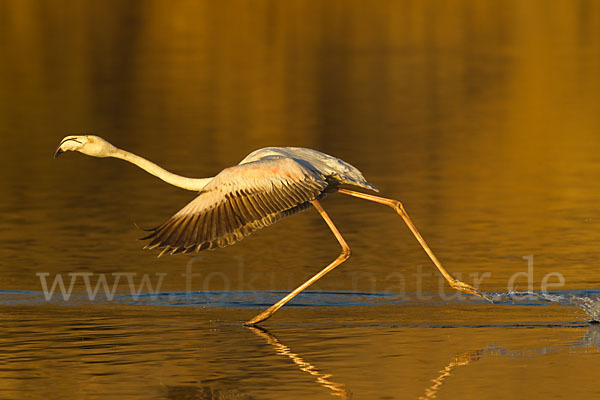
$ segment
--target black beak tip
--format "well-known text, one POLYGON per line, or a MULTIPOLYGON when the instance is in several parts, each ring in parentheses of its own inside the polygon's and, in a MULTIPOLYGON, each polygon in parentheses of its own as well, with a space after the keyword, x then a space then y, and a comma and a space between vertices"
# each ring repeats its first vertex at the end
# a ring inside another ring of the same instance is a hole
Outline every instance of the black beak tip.
POLYGON ((64 152, 60 147, 55 151, 55 152, 53 156, 53 158, 57 158, 58 156, 64 152))

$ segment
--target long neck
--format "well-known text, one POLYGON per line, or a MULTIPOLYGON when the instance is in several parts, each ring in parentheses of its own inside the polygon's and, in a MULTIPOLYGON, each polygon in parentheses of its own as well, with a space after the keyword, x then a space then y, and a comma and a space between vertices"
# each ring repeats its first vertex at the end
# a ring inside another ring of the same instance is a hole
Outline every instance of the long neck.
POLYGON ((121 159, 132 163, 151 174, 170 184, 187 190, 196 191, 202 190, 213 178, 189 178, 174 174, 164 169, 156 164, 137 155, 121 149, 118 149, 109 156, 121 159))

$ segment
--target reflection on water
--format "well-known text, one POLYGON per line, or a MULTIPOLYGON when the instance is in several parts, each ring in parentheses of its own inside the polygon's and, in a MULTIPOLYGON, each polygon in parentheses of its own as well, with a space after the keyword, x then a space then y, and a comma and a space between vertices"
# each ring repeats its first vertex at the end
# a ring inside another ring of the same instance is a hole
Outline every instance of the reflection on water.
MULTIPOLYGON (((557 346, 552 346, 537 348, 531 348, 524 352, 518 352, 508 349, 496 348, 492 347, 484 349, 469 351, 460 354, 455 357, 440 371, 440 375, 432 380, 433 384, 425 390, 424 396, 419 397, 419 399, 432 399, 437 397, 439 391, 445 380, 452 376, 455 368, 469 365, 474 362, 486 357, 507 357, 511 358, 529 356, 532 354, 543 355, 553 352, 557 352, 564 351, 564 344, 557 346)), ((600 351, 600 326, 596 324, 592 324, 584 336, 580 338, 579 343, 570 346, 570 351, 575 351, 579 348, 586 352, 591 351, 600 351)))
MULTIPOLYGON (((267 330, 243 327, 244 312, 228 309, 240 321, 234 324, 221 320, 222 310, 210 309, 201 321, 189 308, 97 305, 93 307, 35 306, 3 306, 3 327, 0 333, 0 375, 2 398, 40 398, 50 385, 65 398, 104 398, 118 396, 128 398, 225 398, 306 398, 307 394, 313 397, 370 398, 388 395, 403 398, 434 398, 453 397, 457 390, 470 382, 475 387, 466 389, 466 397, 494 398, 511 395, 512 387, 496 387, 494 393, 486 392, 487 378, 519 367, 531 373, 512 377, 510 382, 526 395, 534 395, 529 376, 542 366, 550 378, 541 392, 548 393, 564 387, 563 378, 573 371, 584 374, 593 365, 600 351, 600 326, 577 322, 555 323, 560 312, 548 311, 538 314, 538 321, 526 326, 518 325, 538 307, 531 307, 525 312, 503 310, 504 326, 455 325, 447 312, 445 319, 422 304, 412 309, 403 305, 355 307, 357 312, 401 315, 404 322, 391 327, 387 316, 377 323, 356 319, 351 323, 331 323, 331 308, 291 308, 300 312, 290 319, 267 330), (423 312, 428 312, 433 323, 418 322, 423 312), (294 323, 298 318, 314 317, 309 324, 294 323), (384 343, 386 351, 381 351, 377 343, 384 343)), ((593 389, 593 383, 578 375, 575 396, 593 389)), ((496 306, 488 305, 482 314, 492 314, 496 306)))
POLYGON ((265 338, 269 344, 275 348, 278 354, 283 355, 288 357, 299 367, 301 371, 308 373, 316 378, 316 382, 328 389, 331 390, 333 395, 346 399, 350 398, 350 395, 343 384, 336 383, 330 380, 332 374, 325 374, 321 372, 312 364, 302 359, 302 357, 297 354, 292 352, 290 348, 281 343, 277 338, 264 328, 251 326, 246 327, 259 336, 265 338))
POLYGON ((245 399, 249 400, 254 398, 252 396, 246 395, 235 390, 221 390, 208 386, 168 386, 164 395, 165 398, 175 400, 210 400, 245 399))
POLYGON ((451 362, 442 369, 439 376, 432 380, 433 383, 430 387, 426 388, 424 396, 419 397, 419 400, 426 399, 432 399, 437 397, 437 393, 444 382, 444 380, 452 375, 453 371, 456 367, 468 365, 472 362, 480 359, 482 351, 478 350, 479 351, 471 351, 463 353, 453 358, 451 362))
POLYGON ((585 335, 580 339, 579 344, 573 345, 572 349, 581 348, 585 352, 593 350, 600 351, 600 325, 596 324, 591 324, 589 329, 585 335))
POLYGON ((0 281, 0 398, 329 398, 337 394, 357 398, 513 398, 515 393, 533 400, 555 397, 590 398, 597 395, 598 329, 585 320, 597 320, 600 252, 600 135, 600 3, 591 1, 413 1, 409 0, 208 1, 67 1, 4 0, 0 2, 0 281), (57 163, 50 157, 60 137, 92 132, 185 176, 211 176, 257 148, 276 145, 305 146, 325 151, 355 164, 385 196, 400 199, 432 249, 449 271, 470 284, 479 278, 482 291, 498 293, 495 304, 453 295, 400 220, 387 208, 333 195, 322 203, 354 251, 350 259, 269 321, 270 335, 261 336, 241 327, 241 322, 318 271, 339 253, 338 245, 317 214, 310 211, 281 222, 229 248, 192 257, 161 257, 141 250, 139 226, 155 226, 190 201, 195 194, 177 190, 120 161, 69 154, 57 163), (164 276, 157 294, 136 280, 137 298, 128 297, 125 276, 113 300, 88 301, 84 276, 149 275, 153 289, 164 276), (52 278, 77 273, 71 300, 45 300, 39 274, 52 278), (518 292, 507 295, 509 278, 530 268, 524 257, 533 261, 531 279, 517 279, 518 289, 538 297, 524 300, 518 292), (556 272, 566 281, 542 297, 542 282, 558 284, 556 272))
MULTIPOLYGON (((268 330, 242 327, 248 308, 261 307, 260 302, 252 303, 252 293, 247 293, 248 302, 241 301, 242 293, 212 293, 222 306, 207 308, 199 302, 183 303, 184 294, 161 293, 153 301, 150 296, 138 302, 115 300, 41 302, 44 293, 13 293, 0 294, 0 305, 3 311, 3 328, 0 334, 0 381, 7 398, 14 397, 26 384, 32 399, 44 394, 49 382, 67 397, 103 398, 107 396, 173 398, 277 398, 283 392, 286 398, 305 398, 307 392, 319 398, 328 394, 343 398, 375 397, 386 394, 399 397, 426 398, 452 397, 466 379, 484 385, 486 374, 495 375, 516 363, 535 368, 546 363, 549 355, 555 363, 567 362, 555 372, 557 377, 573 368, 584 368, 595 359, 572 358, 583 353, 596 357, 600 352, 600 325, 583 323, 580 318, 564 322, 564 304, 522 296, 494 304, 478 300, 468 307, 464 301, 449 302, 438 299, 425 304, 417 299, 400 301, 373 302, 374 294, 309 292, 283 315, 288 317, 268 330), (340 304, 343 298, 352 299, 352 306, 340 304), (476 360, 479 368, 468 369, 476 360)), ((559 390, 565 383, 553 378, 547 390, 559 390)), ((525 376, 512 382, 518 386, 527 386, 529 377, 525 376)), ((577 293, 553 293, 556 298, 575 298, 577 293)), ((591 388, 585 384, 573 392, 584 393, 591 388)), ((487 397, 473 392, 473 396, 487 397)))

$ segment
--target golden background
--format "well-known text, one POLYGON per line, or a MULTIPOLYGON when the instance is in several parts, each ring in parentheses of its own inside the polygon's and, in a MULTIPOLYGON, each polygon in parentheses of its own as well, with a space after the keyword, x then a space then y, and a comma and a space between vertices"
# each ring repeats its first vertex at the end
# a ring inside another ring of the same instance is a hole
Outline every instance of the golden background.
MULTIPOLYGON (((595 1, 324 1, 134 1, 0 0, 0 363, 0 397, 15 398, 265 398, 330 398, 330 394, 358 398, 505 398, 592 397, 599 392, 592 378, 598 361, 599 332, 584 323, 585 315, 571 307, 523 307, 413 299, 385 306, 284 307, 268 325, 275 339, 237 327, 255 312, 255 308, 105 304, 62 305, 10 301, 11 292, 40 292, 39 271, 53 275, 79 271, 109 274, 114 272, 167 273, 162 289, 172 293, 184 291, 187 257, 156 257, 142 250, 137 227, 156 226, 194 197, 117 160, 101 160, 73 154, 50 158, 60 139, 67 134, 93 133, 185 176, 212 176, 261 146, 305 146, 329 153, 356 165, 385 196, 399 198, 445 267, 469 280, 469 274, 490 272, 481 289, 505 292, 510 276, 528 268, 523 256, 535 255, 534 290, 548 273, 559 272, 566 278, 563 290, 597 290, 600 231, 600 3, 595 1), (278 343, 315 367, 301 366, 278 343)), ((204 253, 193 269, 201 274, 193 290, 290 290, 335 257, 339 247, 317 214, 311 210, 258 233, 231 248, 204 253)), ((437 293, 440 282, 424 253, 390 209, 332 195, 323 204, 353 249, 353 258, 312 287, 313 291, 394 292, 402 275, 408 295, 419 289, 413 275, 421 269, 432 274, 422 281, 424 292, 437 293)))

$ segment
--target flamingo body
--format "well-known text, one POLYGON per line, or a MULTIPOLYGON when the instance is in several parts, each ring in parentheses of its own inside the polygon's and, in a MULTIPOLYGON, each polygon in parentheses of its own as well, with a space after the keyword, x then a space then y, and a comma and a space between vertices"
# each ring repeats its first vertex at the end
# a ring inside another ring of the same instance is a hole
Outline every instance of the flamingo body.
POLYGON ((351 165, 335 157, 310 149, 291 147, 270 147, 253 151, 237 165, 225 169, 215 176, 200 192, 196 198, 165 222, 157 227, 146 237, 151 242, 145 247, 163 249, 162 253, 169 252, 173 254, 223 247, 233 244, 259 229, 273 224, 285 217, 295 214, 308 208, 313 200, 325 197, 328 191, 342 184, 348 184, 378 191, 375 187, 367 182, 360 171, 351 165))

